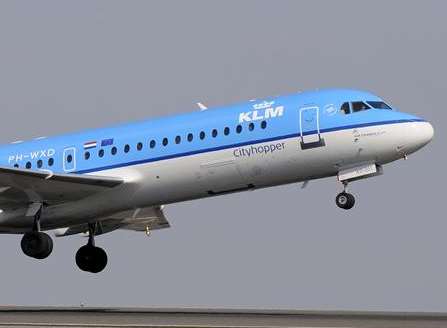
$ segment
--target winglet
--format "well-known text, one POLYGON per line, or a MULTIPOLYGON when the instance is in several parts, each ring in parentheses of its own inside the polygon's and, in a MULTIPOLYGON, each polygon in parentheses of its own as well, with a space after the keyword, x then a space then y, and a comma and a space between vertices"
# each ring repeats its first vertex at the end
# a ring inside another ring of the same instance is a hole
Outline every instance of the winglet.
POLYGON ((197 104, 200 110, 203 111, 207 110, 209 108, 200 102, 197 103, 197 104))

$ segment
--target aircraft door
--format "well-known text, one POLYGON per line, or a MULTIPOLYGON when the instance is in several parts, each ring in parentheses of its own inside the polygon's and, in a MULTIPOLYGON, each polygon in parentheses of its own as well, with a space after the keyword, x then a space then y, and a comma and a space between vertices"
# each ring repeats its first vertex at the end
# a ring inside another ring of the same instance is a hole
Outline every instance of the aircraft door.
POLYGON ((320 131, 320 111, 318 106, 308 106, 300 108, 299 114, 299 120, 301 143, 301 148, 306 149, 324 146, 324 140, 321 136, 320 131))
POLYGON ((76 148, 74 147, 68 147, 70 148, 65 148, 63 154, 63 170, 66 172, 72 172, 76 170, 76 148))

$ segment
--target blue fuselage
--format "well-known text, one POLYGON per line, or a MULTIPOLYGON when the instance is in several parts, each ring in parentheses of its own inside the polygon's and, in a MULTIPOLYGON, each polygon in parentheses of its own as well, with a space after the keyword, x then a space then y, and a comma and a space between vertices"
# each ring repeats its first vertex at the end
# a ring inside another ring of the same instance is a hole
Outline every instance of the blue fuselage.
MULTIPOLYGON (((0 148, 0 165, 25 169, 49 170, 56 173, 89 173, 182 157, 274 141, 344 130, 360 128, 369 126, 424 121, 415 116, 389 109, 374 109, 348 113, 341 112, 340 107, 347 102, 382 102, 380 98, 366 92, 346 90, 329 90, 303 93, 287 96, 251 101, 227 107, 217 108, 170 117, 65 135, 7 145, 0 148)), ((245 154, 235 153, 235 156, 245 156, 245 154)))

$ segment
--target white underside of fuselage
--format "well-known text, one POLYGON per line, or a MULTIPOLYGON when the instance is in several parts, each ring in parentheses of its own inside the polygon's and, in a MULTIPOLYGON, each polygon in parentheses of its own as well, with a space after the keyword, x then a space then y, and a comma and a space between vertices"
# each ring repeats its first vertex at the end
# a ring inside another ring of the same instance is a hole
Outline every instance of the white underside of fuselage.
MULTIPOLYGON (((267 142, 143 164, 91 173, 97 175, 122 177, 127 181, 123 185, 79 201, 46 208, 41 219, 42 229, 55 229, 98 220, 114 213, 132 209, 160 205, 213 196, 227 193, 272 186, 334 176, 344 167, 367 162, 371 162, 382 165, 400 158, 421 148, 408 142, 408 134, 425 121, 380 125, 324 133, 320 136, 324 141, 324 146, 302 149, 300 136, 267 142)), ((25 210, 0 214, 0 229, 4 232, 19 232, 26 231, 32 223, 32 218, 25 217, 25 210)))

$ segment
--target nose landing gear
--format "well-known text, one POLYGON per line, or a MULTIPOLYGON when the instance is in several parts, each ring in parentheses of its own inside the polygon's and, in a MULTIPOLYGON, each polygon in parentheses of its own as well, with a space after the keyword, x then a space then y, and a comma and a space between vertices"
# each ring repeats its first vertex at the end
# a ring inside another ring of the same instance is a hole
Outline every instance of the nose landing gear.
POLYGON ((42 204, 33 204, 30 208, 30 212, 35 212, 34 217, 34 223, 32 231, 24 234, 21 241, 21 248, 24 254, 30 257, 37 259, 44 259, 48 257, 52 252, 53 248, 53 242, 50 236, 40 231, 40 219, 42 211, 42 204))
POLYGON ((75 257, 76 263, 80 270, 92 273, 98 273, 104 270, 107 264, 108 260, 106 252, 102 248, 95 246, 95 242, 94 238, 96 230, 96 223, 92 224, 89 224, 89 239, 87 245, 82 246, 77 252, 75 257))
POLYGON ((346 191, 347 187, 347 183, 343 183, 344 187, 344 191, 336 196, 336 204, 339 208, 343 209, 348 210, 353 208, 355 204, 355 197, 351 194, 346 191))

